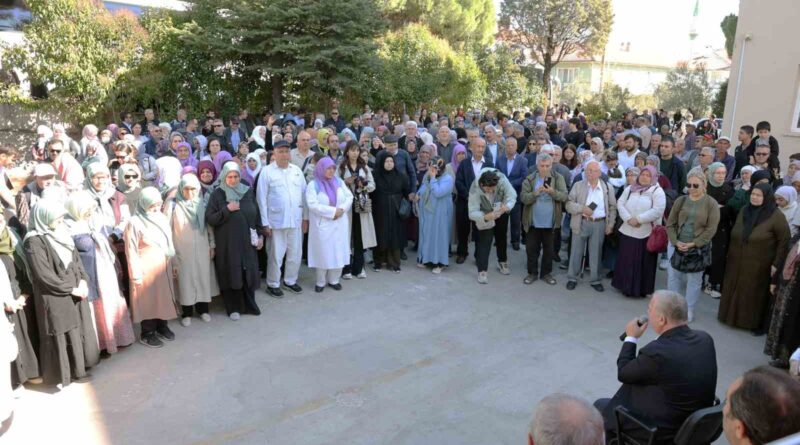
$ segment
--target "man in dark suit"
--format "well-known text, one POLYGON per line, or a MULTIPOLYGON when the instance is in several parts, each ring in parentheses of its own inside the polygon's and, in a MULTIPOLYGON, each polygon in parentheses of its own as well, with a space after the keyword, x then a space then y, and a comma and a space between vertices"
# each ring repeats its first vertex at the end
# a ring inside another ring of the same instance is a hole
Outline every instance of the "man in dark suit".
POLYGON ((457 240, 458 242, 456 263, 463 264, 467 257, 468 251, 469 234, 474 225, 470 220, 468 214, 468 207, 469 191, 471 186, 483 167, 494 167, 493 163, 488 159, 484 155, 486 148, 486 141, 481 138, 476 138, 471 145, 472 153, 465 158, 459 165, 455 180, 455 185, 457 192, 456 206, 455 210, 456 220, 457 240))
MULTIPOLYGON (((594 404, 603 414, 608 439, 615 437, 616 422, 614 412, 617 406, 623 406, 647 424, 657 427, 656 443, 671 443, 676 433, 687 417, 696 411, 713 405, 717 380, 717 365, 714 341, 706 332, 692 329, 687 325, 688 311, 686 300, 674 291, 658 290, 653 295, 648 308, 649 322, 639 326, 637 319, 631 320, 626 327, 626 337, 617 362, 619 382, 624 383, 612 399, 600 399, 594 404), (636 354, 637 341, 644 333, 649 325, 659 337, 645 346, 636 354)), ((623 423, 623 430, 642 442, 646 441, 647 432, 627 423, 623 423)))
POLYGON ((225 148, 235 157, 238 151, 238 147, 241 142, 247 142, 248 136, 240 127, 240 122, 238 116, 233 116, 230 120, 230 126, 224 130, 225 148))
POLYGON ((517 153, 517 139, 513 138, 507 138, 505 142, 504 153, 500 154, 495 167, 502 172, 508 179, 517 194, 517 201, 514 207, 510 213, 510 227, 512 248, 516 251, 520 249, 522 204, 519 197, 523 180, 527 177, 528 172, 527 159, 522 155, 517 153))

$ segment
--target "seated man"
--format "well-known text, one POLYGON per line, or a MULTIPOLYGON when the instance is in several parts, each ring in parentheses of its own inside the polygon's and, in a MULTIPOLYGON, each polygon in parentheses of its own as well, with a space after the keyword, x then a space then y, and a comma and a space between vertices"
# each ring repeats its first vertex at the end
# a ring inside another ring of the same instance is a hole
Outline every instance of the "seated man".
POLYGON ((602 445, 604 441, 603 421, 597 410, 584 400, 574 396, 556 393, 547 396, 539 402, 530 426, 528 438, 528 445, 602 445))
POLYGON ((727 392, 725 405, 723 409, 723 428, 726 438, 731 445, 765 444, 800 432, 800 383, 784 372, 765 366, 750 370, 731 384, 727 392))
MULTIPOLYGON (((688 310, 686 300, 677 293, 665 290, 657 290, 653 295, 648 308, 649 322, 639 326, 636 319, 630 321, 626 327, 626 336, 617 362, 619 382, 624 383, 612 399, 601 399, 594 403, 603 415, 608 438, 616 437, 616 421, 615 410, 617 406, 624 406, 635 416, 647 424, 658 428, 655 443, 670 443, 686 418, 696 411, 714 405, 717 376, 717 366, 714 340, 705 332, 691 329, 687 324, 688 310), (649 325, 659 337, 645 346, 636 354, 637 341, 644 333, 649 325)), ((623 430, 637 440, 646 441, 648 433, 629 422, 623 422, 623 430)))

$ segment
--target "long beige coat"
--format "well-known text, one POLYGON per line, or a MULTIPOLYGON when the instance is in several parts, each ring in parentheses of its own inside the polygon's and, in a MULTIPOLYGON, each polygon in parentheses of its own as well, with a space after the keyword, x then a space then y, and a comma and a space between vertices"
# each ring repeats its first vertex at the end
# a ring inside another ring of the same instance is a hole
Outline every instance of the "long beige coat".
MULTIPOLYGON (((375 228, 372 213, 356 213, 360 218, 362 242, 365 249, 377 246, 377 242, 375 228)), ((366 169, 359 171, 359 176, 367 179, 368 183, 366 189, 367 193, 372 193, 375 189, 375 185, 374 178, 368 166, 366 169)), ((351 208, 347 213, 351 234, 352 232, 352 218, 355 211, 351 208)), ((351 175, 349 170, 345 169, 344 174, 340 176, 343 180, 349 178, 351 175)))
POLYGON ((173 265, 177 270, 177 299, 182 306, 190 306, 196 303, 205 303, 210 302, 212 297, 220 293, 212 258, 209 252, 215 247, 213 231, 208 225, 204 230, 198 230, 194 228, 184 212, 175 205, 171 213, 171 226, 173 237, 173 242, 176 254, 173 260, 173 265))
POLYGON ((156 245, 149 237, 143 223, 138 216, 133 216, 129 222, 124 234, 129 273, 131 284, 130 306, 134 323, 150 319, 157 319, 168 320, 178 318, 174 301, 173 276, 170 261, 165 255, 163 250, 156 245), (135 279, 142 279, 141 284, 135 284, 135 279))

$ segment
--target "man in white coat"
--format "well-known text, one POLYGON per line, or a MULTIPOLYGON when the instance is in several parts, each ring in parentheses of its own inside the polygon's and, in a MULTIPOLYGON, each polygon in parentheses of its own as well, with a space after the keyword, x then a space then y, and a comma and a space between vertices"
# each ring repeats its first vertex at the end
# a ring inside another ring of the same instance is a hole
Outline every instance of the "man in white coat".
POLYGON ((273 158, 274 162, 265 167, 258 179, 257 195, 264 235, 270 238, 268 253, 267 278, 267 290, 275 299, 283 296, 281 289, 281 266, 285 257, 286 261, 283 273, 283 288, 295 293, 301 293, 302 289, 297 283, 302 254, 303 233, 307 233, 308 227, 307 209, 304 204, 306 181, 304 175, 296 165, 290 163, 291 156, 289 142, 279 141, 274 146, 273 158))

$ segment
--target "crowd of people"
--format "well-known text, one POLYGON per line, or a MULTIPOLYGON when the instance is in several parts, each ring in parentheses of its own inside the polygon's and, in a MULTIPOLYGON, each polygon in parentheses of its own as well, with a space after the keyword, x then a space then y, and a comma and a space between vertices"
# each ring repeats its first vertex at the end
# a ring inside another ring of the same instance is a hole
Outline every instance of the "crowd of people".
POLYGON ((691 125, 691 116, 646 110, 589 122, 581 112, 563 106, 511 114, 458 110, 444 115, 421 108, 412 115, 392 116, 385 110, 365 110, 344 120, 335 104, 328 115, 294 109, 288 113, 266 112, 254 118, 245 110, 224 120, 210 110, 199 119, 180 109, 172 121, 159 121, 149 108, 138 122, 129 111, 103 129, 87 124, 74 140, 62 125, 39 125, 33 146, 23 153, 0 146, 0 201, 6 210, 0 224, 0 275, 2 296, 17 345, 10 387, 29 382, 64 385, 89 378, 88 368, 135 341, 134 323, 140 325, 139 343, 156 349, 176 339, 168 321, 177 318, 185 328, 196 318, 210 322, 209 302, 220 295, 230 320, 261 313, 254 295, 264 278, 269 296, 304 292, 298 277, 303 262, 315 270, 314 292, 342 291, 344 281, 376 272, 401 273, 406 261, 437 275, 466 262, 472 242, 478 284, 489 284, 490 254, 494 245, 499 274, 512 275, 507 248, 527 253, 522 283, 556 285, 554 266, 566 270, 566 289, 575 290, 585 273, 593 290, 604 293, 604 280, 628 298, 653 297, 658 269, 667 270, 669 290, 685 296, 687 324, 694 320, 696 304, 703 294, 720 299, 718 319, 727 325, 767 335, 765 350, 775 367, 788 368, 800 345, 800 210, 800 154, 793 154, 785 171, 780 167, 778 144, 767 121, 738 129, 738 147, 718 132, 711 118, 701 130, 691 125), (7 172, 21 161, 31 178, 16 194, 7 172))

